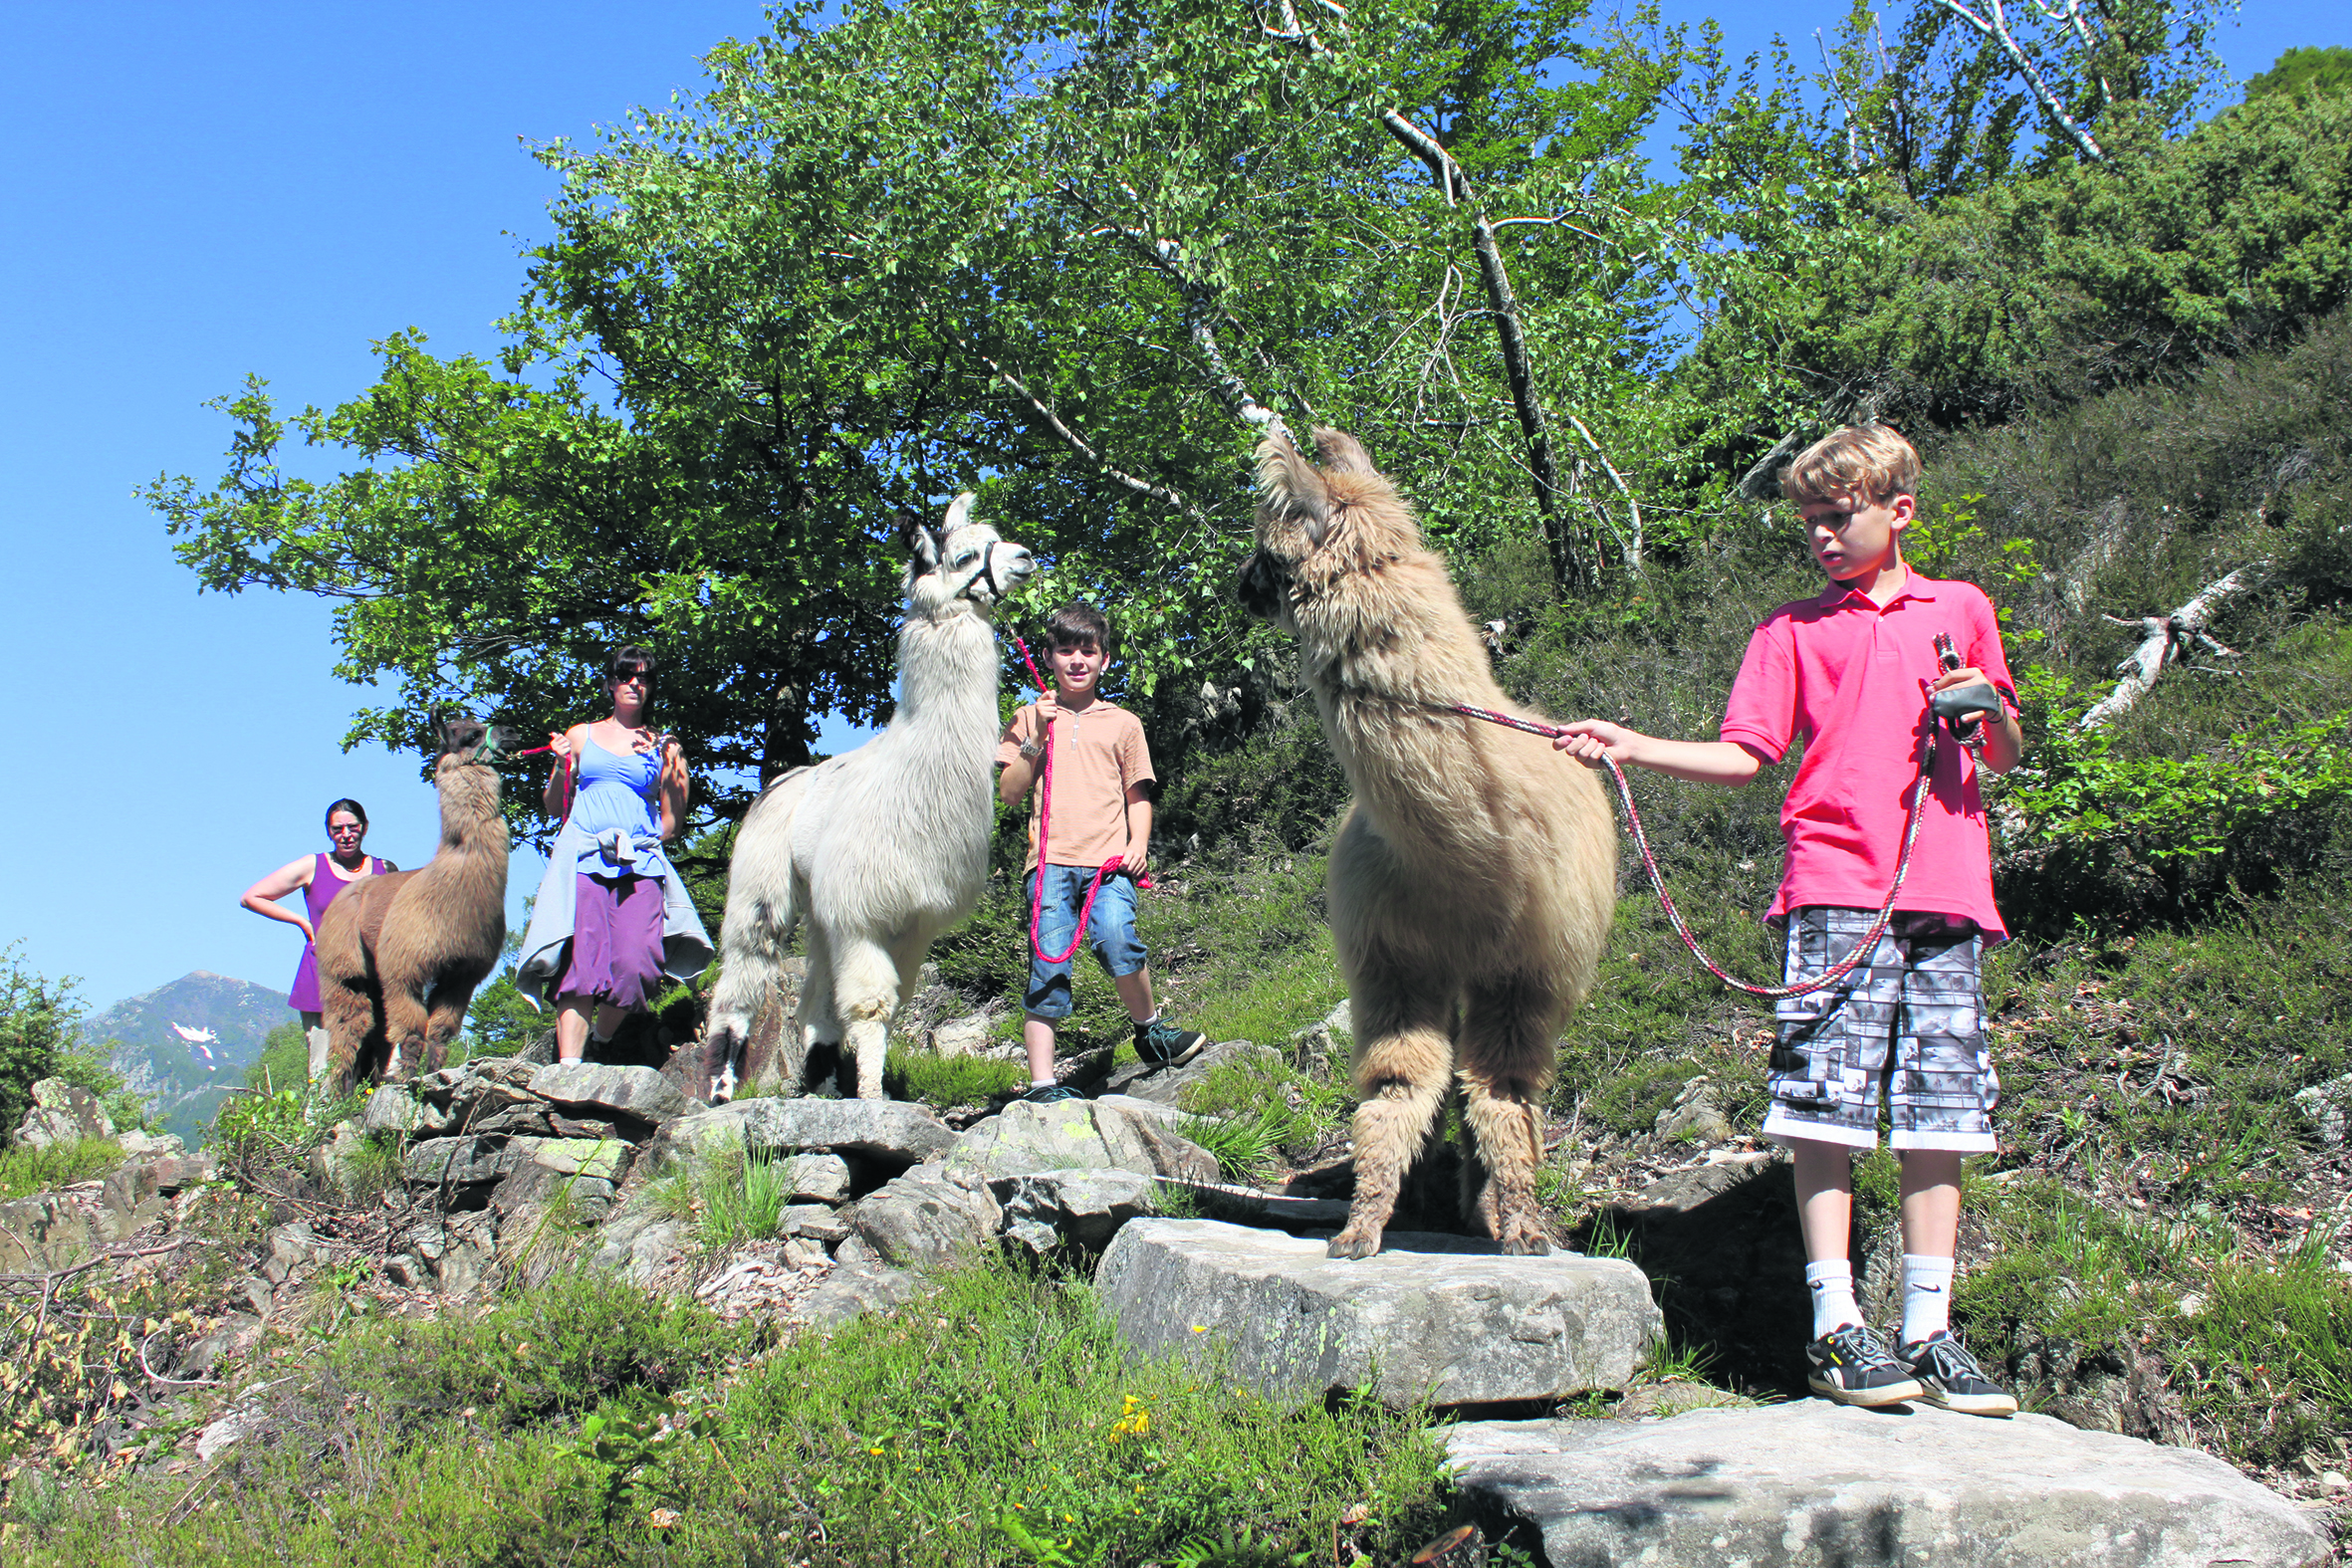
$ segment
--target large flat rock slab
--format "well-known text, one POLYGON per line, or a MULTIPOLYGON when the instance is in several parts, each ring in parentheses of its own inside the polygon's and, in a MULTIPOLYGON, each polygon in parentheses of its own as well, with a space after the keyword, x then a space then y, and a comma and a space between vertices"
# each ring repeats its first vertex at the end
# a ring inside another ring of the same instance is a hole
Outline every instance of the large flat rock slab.
POLYGON ((1127 1344, 1145 1354, 1225 1355, 1235 1376, 1276 1397, 1314 1397, 1363 1387, 1392 1409, 1555 1398, 1626 1384, 1663 1323, 1644 1275, 1624 1260, 1556 1253, 1545 1257, 1505 1256, 1491 1242, 1456 1236, 1391 1233, 1382 1252, 1367 1259, 1330 1259, 1324 1241, 1219 1222, 1136 1219, 1121 1228, 1102 1257, 1095 1284, 1127 1344))
POLYGON ((681 1153, 811 1151, 858 1154, 900 1169, 940 1156, 956 1144, 958 1135, 922 1106, 896 1101, 797 1097, 743 1099, 683 1115, 662 1125, 654 1150, 658 1164, 681 1153))
POLYGON ((1175 1132, 1156 1112, 1129 1110, 1112 1101, 1072 1100, 1041 1105, 1017 1101, 968 1128, 945 1159, 946 1172, 955 1179, 981 1185, 1016 1176, 1076 1169, 1119 1170, 1187 1180, 1214 1181, 1219 1173, 1214 1155, 1175 1132))
POLYGON ((1917 1406, 1875 1414, 1811 1400, 1757 1409, 1699 1411, 1657 1423, 1555 1421, 1467 1423, 1446 1437, 1458 1482, 1484 1505, 1533 1522, 1548 1562, 1584 1568, 1778 1565, 1794 1568, 2302 1568, 2328 1560, 2326 1537, 2297 1507, 2204 1453, 2078 1429, 2037 1414, 1994 1421, 1917 1406))

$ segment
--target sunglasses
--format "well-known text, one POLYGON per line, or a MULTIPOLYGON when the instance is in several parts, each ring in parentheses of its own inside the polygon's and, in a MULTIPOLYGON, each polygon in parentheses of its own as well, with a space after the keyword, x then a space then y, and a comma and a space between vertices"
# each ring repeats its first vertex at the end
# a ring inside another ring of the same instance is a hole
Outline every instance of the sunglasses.
POLYGON ((612 684, 640 684, 650 687, 654 682, 653 671, 638 669, 615 674, 611 679, 612 684))
POLYGON ((348 834, 356 835, 364 834, 365 828, 364 824, 352 823, 331 825, 327 828, 331 835, 340 836, 348 834))

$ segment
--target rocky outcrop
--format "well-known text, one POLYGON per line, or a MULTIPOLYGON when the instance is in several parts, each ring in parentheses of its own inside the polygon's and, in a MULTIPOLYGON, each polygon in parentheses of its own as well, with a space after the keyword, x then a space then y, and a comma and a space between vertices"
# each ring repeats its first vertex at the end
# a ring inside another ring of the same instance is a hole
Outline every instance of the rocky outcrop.
POLYGON ((1392 1232, 1381 1254, 1363 1260, 1328 1258, 1323 1237, 1295 1237, 1219 1222, 1145 1219, 1123 1227, 1103 1255, 1095 1286, 1125 1342, 1142 1355, 1220 1356, 1233 1375, 1274 1397, 1318 1396, 1365 1388, 1393 1409, 1564 1398, 1581 1390, 1623 1388, 1664 1326, 1644 1275, 1623 1260, 1556 1254, 1545 1257, 1503 1256, 1491 1240, 1392 1232))
POLYGON ((2204 1454, 2078 1430, 2041 1415, 1995 1422, 1915 1406, 1887 1414, 1807 1401, 1756 1409, 1699 1411, 1657 1423, 1555 1421, 1465 1423, 1445 1435, 1458 1486, 1488 1513, 1526 1522, 1539 1535, 1545 1561, 1602 1567, 1713 1568, 1735 1563, 1934 1565, 1938 1568, 2204 1568, 2220 1562, 2257 1568, 2315 1568, 2330 1556, 2325 1535, 2293 1505, 2204 1454))
POLYGON ((813 1150, 854 1154, 898 1170, 944 1155, 959 1137, 925 1107, 902 1102, 809 1098, 740 1100, 687 1114, 662 1126, 651 1153, 657 1168, 689 1154, 736 1151, 759 1153, 813 1150))
POLYGON ((35 1080, 29 1090, 33 1102, 14 1138, 21 1147, 41 1148, 84 1141, 115 1139, 118 1131, 96 1095, 62 1079, 52 1077, 35 1080))
POLYGON ((1181 1108, 1187 1091, 1204 1082, 1220 1067, 1243 1061, 1261 1068, 1281 1061, 1280 1051, 1241 1039, 1214 1043, 1182 1068, 1169 1068, 1156 1063, 1140 1062, 1114 1068, 1100 1086, 1103 1095, 1124 1095, 1181 1108))

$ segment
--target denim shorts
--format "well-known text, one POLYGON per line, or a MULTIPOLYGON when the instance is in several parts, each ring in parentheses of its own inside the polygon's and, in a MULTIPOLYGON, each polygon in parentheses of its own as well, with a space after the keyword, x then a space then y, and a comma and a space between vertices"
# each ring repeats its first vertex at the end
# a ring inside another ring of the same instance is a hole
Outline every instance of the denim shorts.
MULTIPOLYGON (((1999 1084, 1982 1031, 1979 964, 1984 937, 1972 921, 1930 913, 1897 913, 1868 958, 1836 986, 1776 1003, 1777 1040, 1770 1058, 1771 1107, 1762 1130, 1767 1138, 1804 1139, 1864 1148, 1876 1146, 1882 1092, 1891 1123, 1890 1147, 1979 1153, 1997 1148, 1990 1118, 1999 1098, 1999 1084)), ((1785 981, 1791 985, 1821 974, 1846 957, 1873 922, 1877 911, 1808 905, 1791 912, 1786 933, 1785 981)))
MULTIPOLYGON (((1071 960, 1050 965, 1038 958, 1038 948, 1056 954, 1070 946, 1087 888, 1098 868, 1050 864, 1044 867, 1045 887, 1030 955, 1030 976, 1023 1006, 1030 1014, 1043 1018, 1063 1018, 1071 1012, 1071 960)), ((1103 879, 1088 921, 1090 943, 1114 978, 1136 973, 1146 967, 1147 953, 1135 930, 1135 884, 1130 877, 1115 872, 1103 879)), ((1039 872, 1032 872, 1023 883, 1024 902, 1036 900, 1039 872)))

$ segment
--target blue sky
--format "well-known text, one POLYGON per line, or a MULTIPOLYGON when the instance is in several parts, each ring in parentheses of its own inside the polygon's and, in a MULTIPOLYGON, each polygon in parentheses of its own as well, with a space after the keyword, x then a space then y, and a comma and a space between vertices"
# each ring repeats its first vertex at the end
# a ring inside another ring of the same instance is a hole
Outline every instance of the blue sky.
MULTIPOLYGON (((21 747, 0 775, 0 815, 14 835, 0 941, 48 977, 75 976, 94 1009, 200 968, 284 989, 300 955, 297 935, 235 907, 242 889, 270 868, 325 845, 319 819, 328 799, 353 794, 370 810, 369 849, 413 866, 430 857, 438 816, 416 757, 338 747, 360 693, 333 678, 327 605, 271 594, 200 595, 131 488, 164 472, 216 478, 229 425, 204 403, 260 371, 284 406, 341 401, 372 379, 371 339, 414 326, 441 351, 488 351, 521 284, 518 247, 541 235, 552 180, 525 152, 527 141, 579 136, 701 80, 697 56, 719 40, 765 29, 758 4, 712 0, 480 0, 407 4, 15 0, 0 72, 17 149, 0 169, 0 530, 14 588, 7 618, 21 747)), ((2219 41, 2234 78, 2254 74, 2291 45, 2352 43, 2342 5, 2290 0, 2253 11, 2219 41)), ((1843 12, 1833 0, 1811 9, 1749 4, 1715 9, 1738 53, 1782 27, 1797 41, 1843 12)), ((519 852, 510 888, 514 914, 538 878, 538 861, 519 852)), ((1707 15, 1705 6, 1669 4, 1669 20, 1707 15)))

